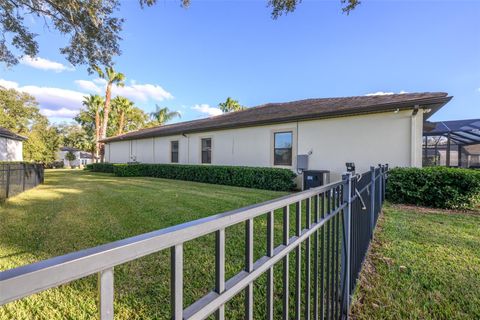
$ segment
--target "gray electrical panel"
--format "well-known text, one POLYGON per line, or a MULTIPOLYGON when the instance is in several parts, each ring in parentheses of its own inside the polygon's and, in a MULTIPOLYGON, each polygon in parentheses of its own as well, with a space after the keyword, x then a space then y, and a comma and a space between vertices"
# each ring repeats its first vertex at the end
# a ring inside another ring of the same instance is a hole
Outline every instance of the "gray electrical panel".
POLYGON ((306 155, 297 155, 297 170, 299 170, 304 171, 308 169, 308 155, 304 154, 306 155))

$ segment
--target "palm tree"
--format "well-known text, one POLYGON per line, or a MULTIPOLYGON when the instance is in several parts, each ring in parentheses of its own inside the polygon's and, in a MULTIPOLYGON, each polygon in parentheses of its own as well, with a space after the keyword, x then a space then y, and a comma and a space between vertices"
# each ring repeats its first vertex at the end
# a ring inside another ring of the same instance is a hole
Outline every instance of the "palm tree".
POLYGON ((90 95, 84 97, 84 101, 82 103, 86 108, 88 112, 94 114, 95 124, 95 141, 94 152, 96 157, 98 158, 100 148, 99 143, 100 137, 101 121, 100 117, 103 104, 104 106, 104 101, 102 97, 98 95, 90 95))
POLYGON ((247 108, 241 105, 240 105, 238 101, 231 98, 232 97, 227 97, 226 101, 222 103, 219 103, 218 106, 221 110, 223 113, 230 112, 240 111, 245 109, 247 108))
POLYGON ((169 107, 160 108, 157 104, 156 107, 156 111, 149 114, 152 120, 152 125, 163 125, 167 122, 177 117, 181 118, 181 116, 180 112, 176 111, 172 111, 167 108, 169 107))
POLYGON ((107 84, 105 96, 105 100, 103 112, 103 120, 100 132, 101 139, 106 138, 106 135, 108 126, 109 114, 110 110, 111 90, 113 84, 114 84, 120 87, 124 87, 125 75, 122 73, 117 72, 110 66, 105 68, 105 72, 98 67, 99 66, 94 66, 94 70, 98 73, 99 77, 106 80, 107 84))
POLYGON ((125 116, 129 114, 132 110, 134 103, 128 99, 119 95, 112 100, 112 110, 115 110, 119 116, 118 117, 118 129, 117 134, 122 134, 125 126, 125 116))

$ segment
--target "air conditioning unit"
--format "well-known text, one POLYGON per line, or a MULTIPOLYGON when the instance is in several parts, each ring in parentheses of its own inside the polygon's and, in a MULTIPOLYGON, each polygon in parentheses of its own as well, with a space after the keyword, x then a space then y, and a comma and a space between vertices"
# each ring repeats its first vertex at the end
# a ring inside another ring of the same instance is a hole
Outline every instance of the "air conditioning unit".
POLYGON ((329 183, 330 177, 330 171, 326 170, 307 170, 303 172, 303 189, 306 190, 324 185, 325 184, 329 183))

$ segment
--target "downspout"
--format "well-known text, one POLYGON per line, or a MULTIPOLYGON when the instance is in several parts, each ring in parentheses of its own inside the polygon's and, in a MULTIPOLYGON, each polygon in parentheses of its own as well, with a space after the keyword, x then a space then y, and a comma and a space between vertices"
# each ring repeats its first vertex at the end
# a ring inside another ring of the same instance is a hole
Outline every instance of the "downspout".
MULTIPOLYGON (((189 136, 188 136, 184 133, 182 133, 182 136, 186 138, 187 142, 187 149, 186 164, 189 164, 189 150, 190 152, 189 143, 189 136)), ((180 151, 180 145, 179 147, 179 153, 180 151)), ((180 162, 180 157, 179 160, 180 162)))
POLYGON ((153 155, 152 159, 153 157, 153 163, 156 163, 155 158, 155 137, 152 137, 152 143, 153 155))
POLYGON ((419 105, 415 105, 411 116, 411 149, 410 166, 413 167, 417 167, 417 132, 416 134, 417 126, 417 115, 420 107, 419 105))
POLYGON ((297 160, 299 152, 299 143, 298 145, 299 139, 299 123, 297 120, 296 125, 296 146, 295 151, 296 149, 295 166, 295 171, 297 171, 297 160))

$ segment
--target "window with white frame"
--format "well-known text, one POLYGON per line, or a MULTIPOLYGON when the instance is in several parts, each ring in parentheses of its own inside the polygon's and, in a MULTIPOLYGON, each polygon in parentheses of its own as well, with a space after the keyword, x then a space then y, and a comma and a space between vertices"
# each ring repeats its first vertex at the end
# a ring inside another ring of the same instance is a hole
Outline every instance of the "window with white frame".
POLYGON ((179 141, 171 141, 171 162, 174 163, 178 163, 179 161, 179 141))
POLYGON ((284 132, 274 132, 274 165, 285 166, 292 166, 293 142, 293 131, 286 131, 284 132))
POLYGON ((212 139, 210 138, 202 138, 201 141, 201 162, 204 163, 208 164, 211 163, 211 159, 212 143, 212 139))

